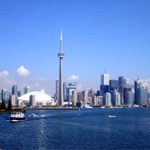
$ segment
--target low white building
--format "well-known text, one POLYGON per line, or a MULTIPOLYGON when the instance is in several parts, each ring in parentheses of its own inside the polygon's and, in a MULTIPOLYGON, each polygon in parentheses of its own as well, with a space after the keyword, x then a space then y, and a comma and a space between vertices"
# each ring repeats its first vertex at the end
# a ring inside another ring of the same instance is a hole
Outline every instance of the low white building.
POLYGON ((33 105, 36 106, 40 106, 38 105, 45 106, 54 106, 55 104, 54 99, 50 96, 42 92, 41 92, 36 91, 32 92, 25 94, 20 97, 18 97, 18 105, 20 106, 25 104, 30 105, 33 106, 33 105), (32 96, 34 96, 34 99, 32 100, 31 99, 32 96), (32 105, 31 105, 31 101, 33 101, 34 101, 34 105, 33 102, 32 103, 32 105))

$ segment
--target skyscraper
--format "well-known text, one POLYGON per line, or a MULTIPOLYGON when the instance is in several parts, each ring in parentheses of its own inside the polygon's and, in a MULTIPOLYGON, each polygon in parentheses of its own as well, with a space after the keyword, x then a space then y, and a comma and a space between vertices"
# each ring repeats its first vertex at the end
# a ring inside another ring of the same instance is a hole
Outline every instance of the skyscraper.
POLYGON ((64 102, 63 93, 63 84, 62 69, 62 60, 64 57, 64 55, 62 47, 62 41, 63 43, 62 36, 62 31, 61 29, 60 40, 60 50, 58 54, 59 60, 59 96, 58 103, 59 101, 59 106, 63 106, 63 100, 64 102))
POLYGON ((24 94, 30 93, 29 92, 29 86, 25 87, 24 88, 24 94))
POLYGON ((118 78, 119 84, 119 90, 118 88, 119 92, 123 92, 123 90, 126 84, 126 78, 125 80, 123 76, 121 76, 118 78))
POLYGON ((5 101, 3 102, 8 102, 9 100, 9 91, 6 89, 2 89, 1 94, 1 100, 5 101))
POLYGON ((102 74, 101 77, 101 85, 109 85, 109 74, 102 74))
POLYGON ((142 87, 141 80, 140 79, 136 79, 138 80, 134 81, 134 87, 135 95, 134 99, 135 97, 134 101, 135 99, 134 103, 137 104, 139 104, 138 98, 139 100, 138 96, 139 98, 138 89, 140 89, 142 87))
POLYGON ((107 92, 109 92, 109 74, 103 74, 101 75, 101 79, 100 92, 101 97, 102 96, 107 92))
POLYGON ((56 79, 56 85, 55 98, 57 101, 59 98, 59 79, 56 79))
POLYGON ((75 82, 68 83, 64 82, 64 101, 71 101, 72 92, 75 90, 76 90, 77 86, 77 83, 75 82))
POLYGON ((17 85, 13 85, 12 88, 12 95, 14 95, 15 103, 16 105, 17 103, 18 93, 18 89, 17 85))
POLYGON ((12 95, 15 95, 17 98, 18 94, 18 89, 17 85, 13 85, 12 88, 12 95))

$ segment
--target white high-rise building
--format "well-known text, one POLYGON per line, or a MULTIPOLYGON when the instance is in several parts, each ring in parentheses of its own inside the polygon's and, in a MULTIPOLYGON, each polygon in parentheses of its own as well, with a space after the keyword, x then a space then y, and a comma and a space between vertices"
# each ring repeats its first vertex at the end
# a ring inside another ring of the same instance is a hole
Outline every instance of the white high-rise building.
POLYGON ((111 107, 112 106, 111 99, 111 93, 107 92, 106 91, 105 98, 105 105, 111 107))
POLYGON ((73 91, 72 92, 72 104, 75 108, 77 101, 77 91, 75 90, 73 91))
POLYGON ((83 101, 87 103, 88 101, 88 90, 86 90, 82 92, 83 96, 83 101))
POLYGON ((12 106, 16 106, 17 105, 16 96, 17 95, 10 95, 10 98, 12 106))
POLYGON ((116 91, 115 90, 113 97, 114 105, 117 106, 121 106, 121 100, 120 93, 116 91))
POLYGON ((109 85, 109 74, 102 74, 101 77, 101 85, 109 85))

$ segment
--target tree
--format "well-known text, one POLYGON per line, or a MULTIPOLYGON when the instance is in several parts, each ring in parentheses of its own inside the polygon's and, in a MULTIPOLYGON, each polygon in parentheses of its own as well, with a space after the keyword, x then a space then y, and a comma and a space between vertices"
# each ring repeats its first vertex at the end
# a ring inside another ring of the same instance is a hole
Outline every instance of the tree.
POLYGON ((9 100, 7 110, 10 111, 12 110, 12 107, 11 100, 9 100))
POLYGON ((4 100, 2 100, 1 106, 1 110, 5 110, 6 108, 6 106, 4 100))

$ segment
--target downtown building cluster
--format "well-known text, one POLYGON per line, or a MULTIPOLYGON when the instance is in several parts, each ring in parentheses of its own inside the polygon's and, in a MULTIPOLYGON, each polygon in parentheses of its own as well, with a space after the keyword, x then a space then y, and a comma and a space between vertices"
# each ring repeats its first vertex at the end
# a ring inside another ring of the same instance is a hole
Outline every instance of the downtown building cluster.
MULTIPOLYGON (((3 102, 8 103, 10 100, 12 105, 13 106, 17 106, 18 104, 18 97, 21 97, 22 93, 21 95, 21 91, 18 90, 18 86, 17 85, 13 85, 11 91, 11 92, 8 90, 4 88, 2 89, 0 95, 1 93, 1 101, 5 101, 3 102)), ((28 87, 24 87, 24 94, 30 93, 29 92, 29 87, 27 86, 28 87)))
POLYGON ((27 107, 34 108, 39 107, 43 107, 56 106, 54 99, 52 97, 41 91, 42 92, 38 91, 35 91, 29 92, 29 86, 25 87, 24 88, 24 92, 25 93, 21 94, 21 91, 18 90, 18 86, 17 85, 13 85, 12 88, 12 90, 10 91, 6 89, 2 89, 0 95, 1 93, 1 100, 0 98, 1 103, 5 103, 7 106, 9 102, 11 102, 11 106, 14 107, 20 107, 22 108, 27 107))
POLYGON ((148 92, 148 88, 144 88, 140 79, 138 79, 134 82, 134 86, 132 85, 126 84, 126 79, 122 76, 119 77, 118 80, 110 80, 109 78, 109 74, 105 74, 107 73, 101 75, 101 82, 100 89, 97 91, 93 89, 87 90, 81 91, 83 92, 78 92, 76 86, 77 88, 77 84, 76 82, 70 83, 63 82, 62 65, 62 60, 64 56, 62 45, 63 41, 62 36, 62 31, 61 29, 60 42, 60 50, 58 54, 59 60, 59 79, 56 80, 56 88, 55 99, 60 107, 64 106, 65 105, 71 105, 74 107, 82 106, 83 103, 86 104, 88 103, 96 107, 100 106, 111 107, 120 107, 125 106, 123 107, 145 106, 145 107, 150 105, 150 95, 148 92))
MULTIPOLYGON (((118 77, 118 80, 110 80, 109 78, 109 74, 102 74, 101 77, 101 83, 100 88, 99 90, 95 90, 93 89, 81 91, 77 91, 77 84, 76 82, 68 83, 64 82, 63 87, 64 106, 66 104, 68 104, 73 106, 77 106, 81 107, 82 103, 87 103, 95 107, 145 107, 150 106, 150 93, 148 92, 148 88, 143 87, 142 83, 140 79, 137 79, 132 85, 126 83, 126 79, 122 76, 118 77)), ((58 92, 59 86, 58 82, 60 81, 56 80, 56 90, 55 99, 58 99, 59 95, 59 90, 58 92)))

